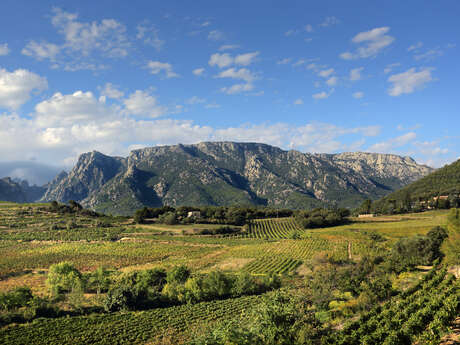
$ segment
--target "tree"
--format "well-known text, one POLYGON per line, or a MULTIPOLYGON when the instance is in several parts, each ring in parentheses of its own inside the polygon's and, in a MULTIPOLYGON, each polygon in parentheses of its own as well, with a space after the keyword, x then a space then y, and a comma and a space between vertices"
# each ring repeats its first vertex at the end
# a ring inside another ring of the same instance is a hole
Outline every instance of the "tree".
POLYGON ((169 283, 177 283, 184 284, 189 277, 190 275, 190 271, 186 266, 182 265, 175 267, 168 272, 166 277, 166 281, 169 283))
POLYGON ((76 269, 72 263, 68 262, 63 262, 51 265, 49 271, 47 279, 46 284, 54 296, 58 296, 59 294, 82 288, 83 282, 81 273, 76 269))

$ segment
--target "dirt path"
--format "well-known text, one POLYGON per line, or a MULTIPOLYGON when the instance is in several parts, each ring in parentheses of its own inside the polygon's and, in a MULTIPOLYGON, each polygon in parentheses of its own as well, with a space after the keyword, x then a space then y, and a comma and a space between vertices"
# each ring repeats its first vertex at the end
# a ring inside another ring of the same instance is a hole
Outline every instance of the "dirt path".
POLYGON ((348 259, 351 260, 352 260, 352 245, 351 241, 348 241, 348 259))

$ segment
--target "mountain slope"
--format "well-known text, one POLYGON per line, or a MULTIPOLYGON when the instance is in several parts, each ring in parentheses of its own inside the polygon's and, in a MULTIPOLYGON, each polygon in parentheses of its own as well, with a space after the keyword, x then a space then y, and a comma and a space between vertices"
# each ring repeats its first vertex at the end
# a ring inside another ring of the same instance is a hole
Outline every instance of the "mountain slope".
POLYGON ((126 159, 106 156, 96 152, 83 154, 71 172, 50 184, 43 200, 67 201, 72 199, 99 211, 121 214, 128 214, 143 206, 178 205, 226 205, 239 204, 266 205, 275 207, 310 208, 333 202, 341 206, 355 206, 367 198, 378 198, 431 172, 431 168, 416 164, 412 159, 391 155, 356 153, 333 155, 303 153, 296 151, 286 151, 266 144, 223 142, 206 142, 193 145, 181 145, 153 147, 132 151, 126 159))
POLYGON ((460 196, 460 159, 453 163, 449 164, 422 178, 392 193, 380 200, 376 202, 376 207, 384 204, 390 200, 398 201, 401 202, 407 199, 414 201, 428 201, 437 196, 449 196, 451 195, 460 196))
POLYGON ((4 178, 0 179, 0 201, 8 201, 21 203, 32 202, 36 201, 42 197, 46 191, 46 187, 33 186, 29 186, 28 181, 19 181, 19 182, 12 180, 9 176, 4 178))

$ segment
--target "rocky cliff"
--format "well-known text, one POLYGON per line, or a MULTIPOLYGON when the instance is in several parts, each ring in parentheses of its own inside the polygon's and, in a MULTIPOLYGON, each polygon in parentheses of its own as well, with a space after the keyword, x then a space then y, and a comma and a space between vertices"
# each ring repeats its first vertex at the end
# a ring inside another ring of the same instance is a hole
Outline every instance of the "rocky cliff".
POLYGON ((65 202, 72 199, 80 202, 85 206, 100 211, 117 214, 129 214, 142 206, 179 205, 264 205, 276 207, 309 208, 333 203, 339 206, 355 206, 367 198, 375 199, 383 196, 430 173, 433 169, 416 163, 410 158, 393 155, 366 153, 315 154, 287 151, 266 144, 225 142, 205 142, 194 145, 181 145, 152 147, 132 151, 127 158, 111 157, 95 152, 83 154, 68 175, 61 174, 49 186, 43 200, 56 200, 65 202))

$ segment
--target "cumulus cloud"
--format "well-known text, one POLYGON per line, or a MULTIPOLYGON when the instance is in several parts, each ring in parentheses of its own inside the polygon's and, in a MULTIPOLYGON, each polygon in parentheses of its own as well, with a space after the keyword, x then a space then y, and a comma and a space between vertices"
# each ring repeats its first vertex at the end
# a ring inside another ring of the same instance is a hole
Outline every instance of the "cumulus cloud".
POLYGON ((125 94, 112 84, 107 82, 101 92, 102 96, 103 96, 114 99, 119 99, 123 97, 124 95, 125 94))
POLYGON ((322 27, 326 27, 336 25, 340 23, 340 20, 338 19, 334 16, 329 16, 328 18, 327 16, 321 24, 318 24, 322 27))
POLYGON ((335 72, 333 68, 331 68, 326 70, 322 70, 317 74, 320 76, 324 78, 326 78, 333 74, 335 72))
POLYGON ((194 96, 186 100, 186 103, 192 105, 196 104, 205 103, 206 101, 207 100, 203 98, 199 98, 198 96, 194 96))
POLYGON ((126 27, 121 23, 113 19, 104 19, 100 21, 86 22, 78 21, 78 14, 67 12, 59 8, 54 8, 51 22, 63 39, 62 43, 56 44, 44 41, 38 42, 31 40, 22 50, 22 54, 32 57, 38 60, 48 59, 53 63, 53 67, 60 67, 70 71, 85 69, 93 70, 97 69, 106 68, 106 66, 92 61, 93 55, 97 55, 112 58, 121 58, 127 56, 130 44, 126 34, 126 27))
POLYGON ((368 151, 373 152, 386 153, 391 152, 395 149, 399 148, 408 144, 413 141, 416 137, 416 133, 414 132, 409 132, 405 134, 397 137, 388 139, 387 141, 379 142, 371 146, 368 150, 368 151))
POLYGON ((334 76, 332 77, 330 77, 326 82, 327 85, 329 86, 333 86, 337 85, 338 81, 338 77, 334 76))
POLYGON ((172 78, 179 77, 179 74, 175 73, 171 64, 169 63, 165 63, 158 61, 149 61, 147 65, 147 67, 150 71, 151 74, 158 75, 163 71, 167 79, 172 78))
POLYGON ((128 114, 144 116, 148 116, 153 118, 158 117, 164 115, 167 111, 167 107, 158 104, 157 98, 148 91, 136 90, 134 93, 130 94, 128 98, 123 101, 125 109, 128 114))
POLYGON ((310 33, 314 31, 313 28, 314 27, 310 24, 307 24, 304 29, 305 29, 305 31, 310 33))
POLYGON ((311 96, 315 99, 325 99, 327 98, 333 93, 334 89, 333 89, 329 92, 324 91, 317 93, 316 93, 311 96))
POLYGON ((77 91, 72 94, 65 95, 61 93, 55 93, 51 98, 37 104, 35 108, 35 116, 37 124, 43 127, 51 127, 58 128, 64 126, 70 126, 80 122, 93 121, 99 121, 110 116, 111 112, 102 99, 98 99, 90 92, 77 91))
POLYGON ((356 99, 360 99, 364 97, 364 93, 360 91, 358 91, 352 94, 352 96, 356 99))
POLYGON ((244 83, 246 84, 235 84, 230 87, 225 87, 221 88, 221 92, 231 95, 234 94, 238 94, 242 92, 245 92, 253 90, 254 86, 255 85, 248 83, 244 83))
POLYGON ((137 31, 136 37, 138 40, 142 40, 144 43, 153 47, 158 51, 160 51, 164 45, 165 41, 160 39, 159 34, 159 30, 155 27, 157 26, 152 25, 147 22, 143 22, 136 27, 137 31))
POLYGON ((361 73, 364 69, 364 67, 358 67, 360 68, 351 69, 349 77, 350 81, 357 81, 362 79, 362 77, 361 73))
POLYGON ((256 79, 256 76, 249 70, 245 68, 238 69, 232 68, 230 68, 219 73, 216 77, 219 78, 225 78, 240 79, 250 83, 256 79))
POLYGON ((5 56, 9 54, 10 50, 7 43, 3 43, 5 44, 0 44, 0 56, 5 56))
POLYGON ((33 93, 39 93, 44 90, 47 89, 48 85, 46 78, 40 76, 34 73, 24 69, 20 69, 10 72, 5 69, 0 69, 0 107, 15 110, 19 108, 28 101, 33 93))
POLYGON ((216 53, 211 56, 208 62, 209 66, 217 66, 220 68, 224 68, 234 64, 237 65, 247 66, 251 64, 259 54, 259 52, 253 52, 251 53, 239 54, 234 57, 227 53, 219 54, 221 53, 216 53))
POLYGON ((391 96, 399 96, 403 94, 408 94, 412 93, 417 90, 422 88, 428 83, 434 80, 431 74, 432 69, 428 68, 422 68, 417 73, 416 68, 411 68, 405 72, 397 74, 392 75, 387 79, 392 85, 387 92, 391 96))
POLYGON ((204 68, 198 68, 196 69, 195 69, 191 72, 196 76, 200 76, 204 74, 205 70, 204 68))
POLYGON ((375 28, 369 31, 359 33, 353 37, 352 42, 356 44, 361 45, 353 52, 345 52, 339 55, 343 59, 348 60, 360 58, 364 58, 375 57, 382 50, 386 47, 390 45, 394 41, 394 37, 387 35, 387 34, 390 29, 389 27, 381 27, 379 28, 375 28))
POLYGON ((414 55, 414 59, 417 61, 422 60, 427 61, 432 60, 437 57, 443 56, 444 55, 444 51, 438 47, 437 48, 431 49, 423 53, 414 55))
POLYGON ((51 61, 55 61, 56 57, 61 52, 61 48, 55 44, 44 42, 38 43, 34 41, 30 41, 22 50, 21 53, 24 55, 36 58, 38 60, 50 59, 51 61))

